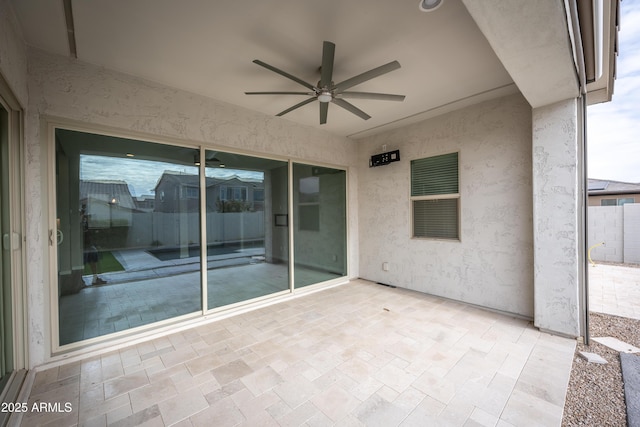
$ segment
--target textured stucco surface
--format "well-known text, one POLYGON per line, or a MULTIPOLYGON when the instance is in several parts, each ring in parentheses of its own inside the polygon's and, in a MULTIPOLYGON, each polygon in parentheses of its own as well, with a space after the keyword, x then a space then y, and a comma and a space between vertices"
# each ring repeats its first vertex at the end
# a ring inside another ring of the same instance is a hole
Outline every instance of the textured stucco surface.
POLYGON ((33 317, 30 324, 31 364, 37 365, 46 361, 50 349, 49 315, 50 293, 48 271, 47 223, 49 208, 47 196, 48 183, 46 141, 42 126, 47 117, 61 118, 90 126, 102 126, 127 135, 144 135, 151 139, 203 145, 207 148, 237 150, 249 154, 291 158, 298 161, 348 167, 348 241, 350 254, 349 276, 358 276, 356 169, 352 167, 356 156, 356 142, 292 123, 284 119, 267 116, 208 98, 74 60, 30 49, 28 53, 29 63, 29 113, 27 117, 25 134, 27 155, 26 199, 30 234, 28 238, 30 247, 35 249, 28 254, 31 269, 42 272, 43 277, 29 281, 30 304, 33 317))
POLYGON ((562 1, 494 0, 462 0, 467 9, 522 93, 533 107, 545 106, 562 100, 579 97, 579 90, 576 67, 567 34, 568 23, 566 17, 565 6, 562 1))
POLYGON ((533 126, 533 206, 535 243, 534 247, 535 307, 535 325, 542 329, 573 336, 579 336, 579 266, 582 262, 579 258, 579 229, 580 217, 579 204, 578 165, 577 100, 569 100, 533 110, 532 118, 533 126))
POLYGON ((533 249, 531 183, 531 109, 521 95, 513 95, 473 106, 429 120, 362 140, 359 149, 360 275, 364 278, 483 306, 528 317, 533 317, 533 274, 532 265, 533 249), (442 241, 411 238, 410 160, 459 151, 461 210, 461 241, 442 241), (368 168, 368 157, 381 151, 384 144, 388 150, 400 149, 401 161, 380 167, 368 168), (389 271, 382 271, 383 262, 389 262, 389 271))

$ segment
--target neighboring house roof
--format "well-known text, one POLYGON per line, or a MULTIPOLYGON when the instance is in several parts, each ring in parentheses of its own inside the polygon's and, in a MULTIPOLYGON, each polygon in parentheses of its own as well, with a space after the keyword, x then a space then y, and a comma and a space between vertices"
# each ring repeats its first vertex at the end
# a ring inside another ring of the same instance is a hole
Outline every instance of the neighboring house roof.
MULTIPOLYGON (((199 184, 199 176, 197 175, 187 174, 170 170, 166 170, 159 179, 155 188, 164 180, 170 181, 185 186, 197 187, 199 184)), ((209 187, 235 180, 246 183, 262 183, 263 180, 243 177, 240 177, 236 174, 226 177, 219 177, 215 178, 211 177, 206 177, 206 186, 209 187)))
POLYGON ((632 183, 609 180, 589 179, 588 182, 588 192, 589 196, 598 195, 633 194, 640 194, 640 183, 632 183))
POLYGON ((109 204, 114 198, 118 206, 126 208, 135 209, 136 207, 135 203, 131 194, 127 182, 120 180, 80 180, 80 200, 85 200, 90 199, 103 201, 109 204))
POLYGON ((158 187, 163 181, 171 182, 183 185, 197 187, 199 184, 199 176, 197 175, 168 170, 165 170, 158 180, 154 189, 154 192, 158 187))

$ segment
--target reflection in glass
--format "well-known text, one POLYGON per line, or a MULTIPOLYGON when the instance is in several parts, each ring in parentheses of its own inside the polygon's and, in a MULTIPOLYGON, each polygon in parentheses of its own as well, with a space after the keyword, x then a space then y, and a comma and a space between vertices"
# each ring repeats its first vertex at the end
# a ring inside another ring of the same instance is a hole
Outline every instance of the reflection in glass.
POLYGON ((295 253, 294 279, 296 288, 329 280, 347 275, 346 260, 346 171, 337 169, 299 164, 293 164, 293 197, 295 221, 294 237, 295 253))
POLYGON ((206 151, 206 212, 207 234, 207 297, 209 309, 252 299, 289 289, 288 268, 288 228, 285 221, 287 212, 287 193, 288 179, 287 162, 271 160, 220 152, 206 151))
POLYGON ((199 191, 198 168, 194 164, 199 150, 58 129, 56 133, 57 236, 59 311, 59 344, 63 345, 129 329, 201 310, 199 239, 199 191))
POLYGON ((162 321, 289 291, 292 285, 300 287, 346 276, 346 172, 342 170, 297 164, 293 165, 293 219, 289 217, 289 162, 208 150, 204 151, 204 166, 200 158, 201 150, 62 129, 55 132, 56 164, 56 219, 58 288, 59 342, 62 346, 162 321), (290 281, 290 224, 296 224, 292 235, 295 242, 295 284, 290 281), (206 277, 206 302, 202 300, 202 277, 206 277), (200 242, 206 229, 206 245, 200 242), (201 271, 206 264, 206 276, 201 271))

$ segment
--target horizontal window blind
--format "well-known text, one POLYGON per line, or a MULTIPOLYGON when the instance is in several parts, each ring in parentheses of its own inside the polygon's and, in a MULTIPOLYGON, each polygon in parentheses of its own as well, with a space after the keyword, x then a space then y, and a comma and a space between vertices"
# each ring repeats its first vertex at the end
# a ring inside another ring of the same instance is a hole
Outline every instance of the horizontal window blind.
POLYGON ((413 201, 413 213, 414 237, 442 238, 443 239, 459 239, 458 217, 459 213, 458 205, 459 199, 455 198, 453 199, 419 200, 413 201))
POLYGON ((411 196, 425 196, 449 194, 458 194, 458 152, 421 159, 411 161, 411 196))

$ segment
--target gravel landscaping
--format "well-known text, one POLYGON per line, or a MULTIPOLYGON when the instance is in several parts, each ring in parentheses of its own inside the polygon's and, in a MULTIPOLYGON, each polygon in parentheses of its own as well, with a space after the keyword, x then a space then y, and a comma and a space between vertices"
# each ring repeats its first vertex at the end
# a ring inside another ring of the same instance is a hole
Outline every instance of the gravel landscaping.
MULTIPOLYGON (((576 350, 566 397, 562 426, 627 426, 626 409, 619 353, 612 349, 591 340, 589 346, 578 344, 576 350), (598 354, 607 360, 607 364, 589 363, 579 355, 580 350, 598 354)), ((640 320, 621 317, 591 312, 590 317, 590 337, 613 337, 640 348, 640 320)))

